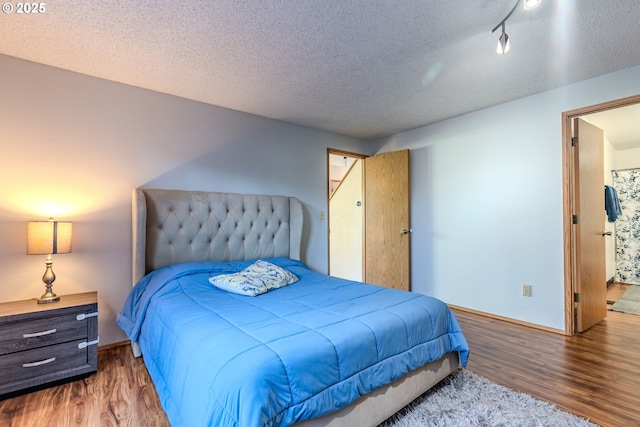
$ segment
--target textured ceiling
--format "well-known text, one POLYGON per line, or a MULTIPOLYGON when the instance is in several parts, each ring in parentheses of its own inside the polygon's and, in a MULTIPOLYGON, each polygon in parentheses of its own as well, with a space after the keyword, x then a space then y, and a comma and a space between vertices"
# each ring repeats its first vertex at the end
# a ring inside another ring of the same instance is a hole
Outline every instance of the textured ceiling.
POLYGON ((518 7, 505 26, 511 40, 511 51, 503 56, 494 53, 498 35, 490 33, 515 4, 513 0, 200 0, 121 0, 59 0, 45 3, 46 11, 41 14, 16 14, 13 0, 14 11, 0 16, 0 53, 127 84, 276 119, 366 139, 377 138, 610 72, 640 64, 640 0, 543 0, 542 6, 530 12, 518 7))

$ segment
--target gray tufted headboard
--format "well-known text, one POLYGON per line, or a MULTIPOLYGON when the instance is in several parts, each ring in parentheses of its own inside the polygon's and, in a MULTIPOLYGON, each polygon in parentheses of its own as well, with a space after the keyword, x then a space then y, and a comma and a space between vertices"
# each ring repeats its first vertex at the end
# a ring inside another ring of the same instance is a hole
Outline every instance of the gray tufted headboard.
POLYGON ((294 197, 172 190, 134 189, 132 218, 133 232, 133 285, 152 270, 172 264, 197 261, 232 261, 274 257, 286 257, 299 260, 300 255, 303 221, 302 204, 294 197))

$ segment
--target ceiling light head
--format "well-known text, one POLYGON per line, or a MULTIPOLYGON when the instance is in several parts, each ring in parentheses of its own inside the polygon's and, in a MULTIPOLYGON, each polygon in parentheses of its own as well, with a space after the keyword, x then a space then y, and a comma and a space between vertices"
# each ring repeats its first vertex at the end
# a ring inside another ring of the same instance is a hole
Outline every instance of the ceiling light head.
POLYGON ((505 31, 505 26, 503 22, 502 27, 502 32, 499 38, 496 50, 498 54, 504 54, 508 52, 510 48, 509 38, 505 31))
POLYGON ((527 10, 531 10, 536 8, 541 5, 541 0, 523 0, 524 9, 527 10))
MULTIPOLYGON (((521 0, 516 0, 516 1, 509 13, 505 16, 503 20, 498 23, 492 30, 493 34, 497 29, 501 27, 502 31, 501 35, 498 40, 497 51, 498 54, 504 54, 509 51, 509 38, 505 31, 505 23, 514 12, 521 0)), ((523 0, 524 9, 529 10, 534 9, 540 5, 542 0, 523 0)))

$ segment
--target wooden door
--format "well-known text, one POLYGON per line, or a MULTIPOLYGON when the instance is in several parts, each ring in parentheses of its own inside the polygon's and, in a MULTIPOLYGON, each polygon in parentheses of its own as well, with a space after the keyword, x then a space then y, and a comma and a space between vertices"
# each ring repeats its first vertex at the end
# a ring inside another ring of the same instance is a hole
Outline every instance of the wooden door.
POLYGON ((365 159, 365 275, 364 282, 410 291, 410 212, 409 189, 409 150, 400 151, 373 156, 365 159))
POLYGON ((574 209, 577 216, 577 222, 575 226, 576 246, 576 284, 579 302, 576 303, 576 331, 582 332, 604 319, 607 313, 606 300, 606 263, 604 230, 605 222, 604 195, 604 131, 581 119, 575 119, 573 134, 578 143, 574 145, 575 197, 574 209))

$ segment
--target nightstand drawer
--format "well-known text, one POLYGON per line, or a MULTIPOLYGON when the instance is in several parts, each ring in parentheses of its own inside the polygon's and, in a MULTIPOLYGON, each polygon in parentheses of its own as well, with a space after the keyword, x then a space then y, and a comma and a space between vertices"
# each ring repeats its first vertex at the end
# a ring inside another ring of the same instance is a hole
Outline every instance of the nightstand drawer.
POLYGON ((76 317, 77 313, 70 313, 65 315, 50 317, 45 317, 28 321, 11 323, 6 323, 0 326, 0 355, 27 350, 68 341, 87 337, 87 320, 82 320, 78 321, 76 317))
POLYGON ((19 394, 36 390, 56 383, 69 381, 90 375, 97 371, 98 323, 98 315, 97 292, 90 292, 61 296, 59 302, 48 304, 37 304, 35 299, 0 303, 0 400, 19 394))
POLYGON ((87 347, 80 349, 77 345, 87 340, 77 340, 73 341, 0 356, 0 376, 3 384, 7 384, 55 372, 59 372, 71 369, 75 367, 88 364, 87 357, 88 352, 87 347))

